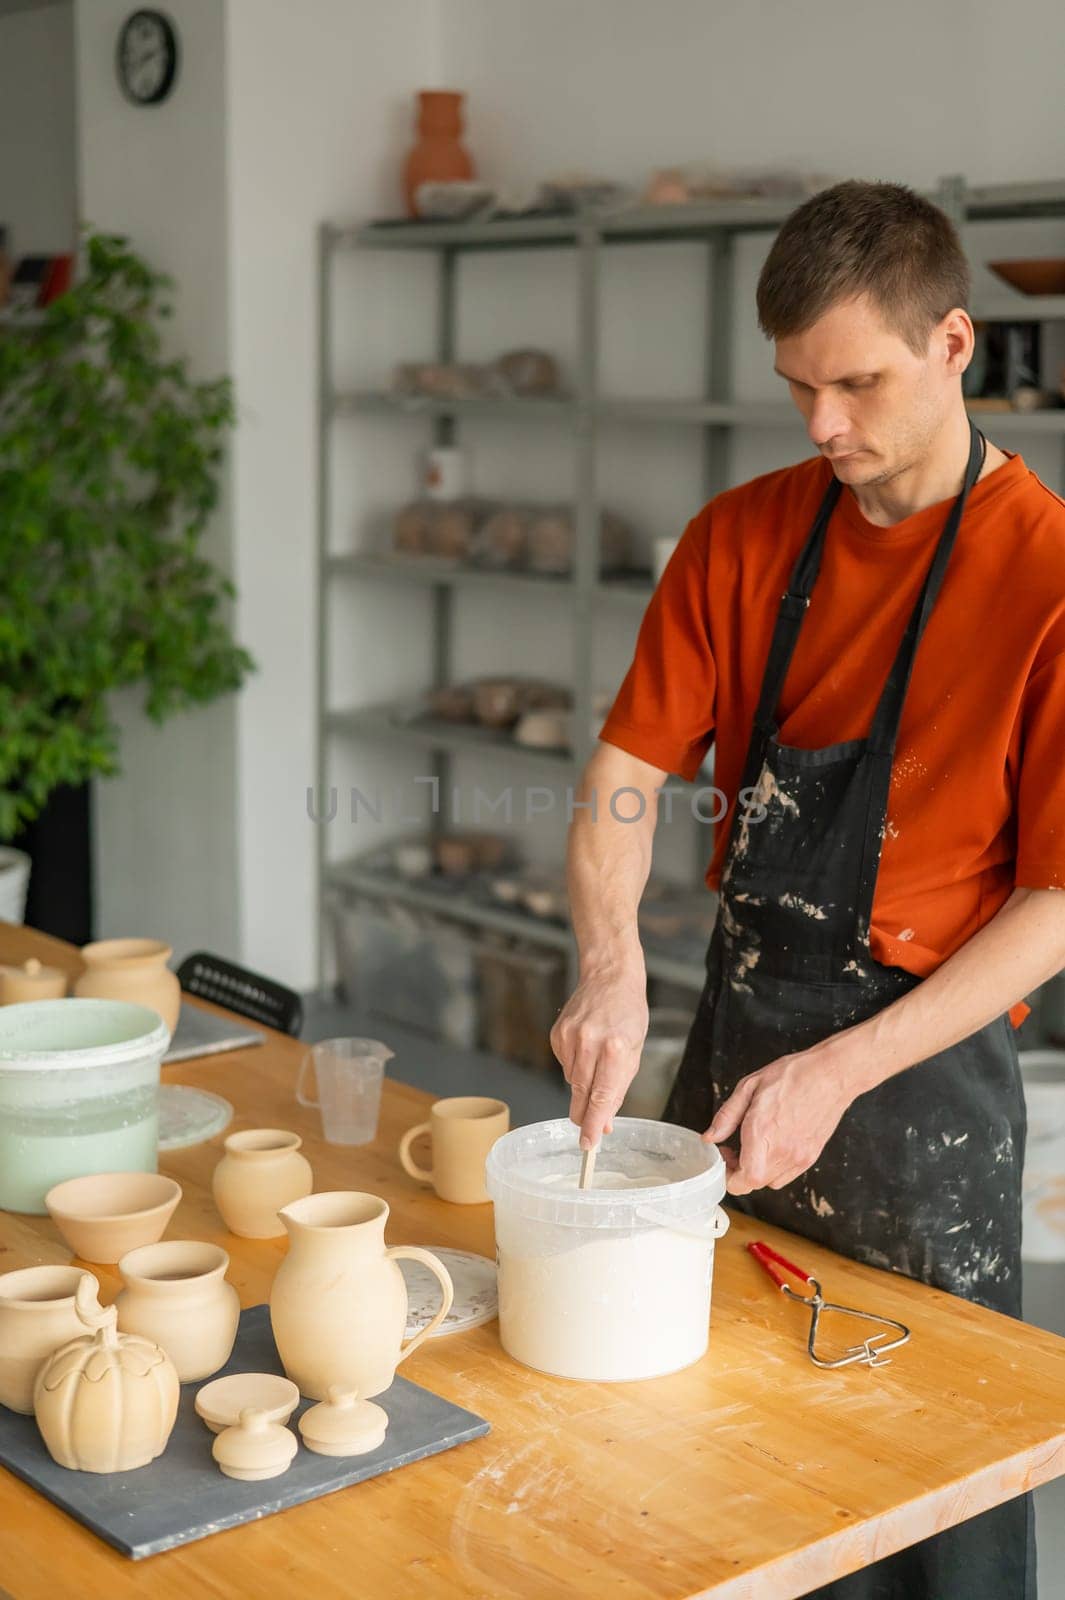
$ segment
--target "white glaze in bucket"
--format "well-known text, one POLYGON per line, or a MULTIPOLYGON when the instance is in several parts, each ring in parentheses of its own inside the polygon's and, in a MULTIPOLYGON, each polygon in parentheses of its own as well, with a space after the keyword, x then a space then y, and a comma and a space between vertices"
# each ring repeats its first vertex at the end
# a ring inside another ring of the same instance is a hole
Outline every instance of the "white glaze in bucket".
POLYGON ((674 1372, 700 1359, 708 1345, 714 1241, 728 1225, 719 1205, 726 1183, 721 1155, 690 1131, 657 1122, 616 1118, 613 1134, 603 1138, 592 1190, 575 1189, 580 1160, 577 1128, 566 1120, 519 1129, 499 1141, 488 1158, 488 1187, 495 1204, 501 1342, 509 1354, 529 1367, 564 1377, 597 1381, 630 1381, 674 1372))

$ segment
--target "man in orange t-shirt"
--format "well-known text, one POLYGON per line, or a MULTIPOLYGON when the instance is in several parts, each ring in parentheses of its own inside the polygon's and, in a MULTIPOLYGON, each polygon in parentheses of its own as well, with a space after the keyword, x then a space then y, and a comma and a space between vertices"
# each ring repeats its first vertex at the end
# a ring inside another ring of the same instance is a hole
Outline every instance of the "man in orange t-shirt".
MULTIPOLYGON (((973 355, 968 268, 953 224, 931 204, 898 185, 845 183, 817 194, 785 221, 758 281, 758 316, 818 455, 717 496, 691 520, 647 610, 630 667, 583 778, 568 848, 570 898, 580 957, 579 983, 551 1031, 585 1149, 599 1144, 636 1070, 647 1024, 646 979, 635 914, 649 869, 659 790, 670 771, 692 780, 713 741, 716 782, 729 802, 706 879, 721 894, 702 995, 665 1116, 720 1144, 733 1206, 857 1258, 1020 1316, 1020 1190, 1026 1118, 1011 1019, 1024 1016, 1023 997, 1065 964, 1065 858, 1065 506, 1014 456, 988 443, 966 417, 961 378, 973 355)), ((818 1592, 835 1600, 1027 1599, 1035 1586, 1030 1497, 1021 1497, 818 1592)))

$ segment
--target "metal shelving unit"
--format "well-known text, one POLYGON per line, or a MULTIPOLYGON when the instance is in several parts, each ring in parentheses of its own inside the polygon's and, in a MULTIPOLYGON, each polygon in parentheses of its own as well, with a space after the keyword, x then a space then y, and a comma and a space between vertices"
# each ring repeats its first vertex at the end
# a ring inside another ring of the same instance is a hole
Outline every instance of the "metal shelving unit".
MULTIPOLYGON (((644 606, 651 593, 650 578, 602 579, 598 569, 599 500, 596 479, 596 444, 600 432, 620 424, 695 428, 701 431, 706 499, 729 485, 730 439, 735 428, 793 428, 796 414, 788 403, 739 403, 733 395, 731 361, 734 308, 734 248, 737 235, 776 231, 797 200, 737 199, 689 206, 460 223, 323 224, 319 231, 319 375, 318 420, 319 552, 318 794, 328 792, 329 742, 343 736, 395 741, 429 750, 444 793, 454 753, 474 749, 548 765, 574 779, 591 753, 593 633, 605 606, 644 606), (331 554, 330 458, 344 420, 367 414, 428 417, 438 446, 452 443, 463 417, 503 416, 533 425, 566 426, 574 456, 576 539, 574 571, 565 578, 478 570, 455 563, 381 554, 331 554), (464 254, 571 247, 577 254, 577 351, 572 394, 555 400, 433 399, 373 391, 337 391, 331 377, 333 317, 332 266, 337 253, 352 250, 429 251, 436 259, 436 339, 426 356, 444 362, 454 359, 457 275, 464 254), (414 583, 432 588, 433 597, 433 686, 444 686, 450 677, 453 598, 457 588, 479 588, 520 601, 537 592, 566 600, 573 624, 576 749, 569 753, 525 749, 504 737, 426 717, 412 719, 400 705, 341 709, 328 703, 328 588, 339 580, 414 583), (700 241, 706 246, 708 304, 704 395, 678 400, 603 397, 598 391, 600 273, 603 250, 612 244, 700 241)), ((449 888, 445 897, 350 862, 327 864, 324 829, 318 828, 319 972, 324 973, 324 910, 327 893, 349 889, 406 904, 430 906, 467 925, 490 927, 574 952, 569 931, 529 915, 503 911, 449 888)), ((960 177, 945 177, 929 195, 963 228, 967 222, 1046 220, 1065 216, 1065 182, 970 186, 960 177)), ((973 316, 985 320, 1065 320, 1065 297, 1030 297, 1006 291, 973 308, 973 316)), ((1065 435, 1065 410, 982 413, 997 433, 1065 435)), ((648 951, 648 973, 699 988, 705 975, 701 962, 648 951)))

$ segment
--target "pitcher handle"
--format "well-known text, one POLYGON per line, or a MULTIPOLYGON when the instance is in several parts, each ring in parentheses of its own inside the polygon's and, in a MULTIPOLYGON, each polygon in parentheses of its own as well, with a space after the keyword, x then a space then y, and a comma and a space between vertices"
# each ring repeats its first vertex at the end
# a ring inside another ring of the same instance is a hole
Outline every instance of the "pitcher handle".
POLYGON ((420 1135, 431 1132, 431 1124, 426 1122, 410 1129, 402 1136, 399 1146, 399 1159, 404 1169, 411 1177, 426 1184, 432 1184, 432 1172, 419 1166, 410 1154, 410 1147, 420 1135))
POLYGON ((422 1248, 410 1246, 399 1246, 386 1249, 386 1256, 391 1259, 406 1258, 419 1261, 431 1271, 441 1284, 443 1298, 441 1307, 428 1324, 413 1337, 400 1351, 397 1366, 409 1356, 441 1323, 451 1308, 454 1296, 453 1283, 447 1270, 435 1255, 422 1248))
POLYGON ((637 1208, 636 1216, 682 1234, 713 1244, 728 1231, 731 1220, 728 1214, 721 1206, 717 1207, 708 1226, 694 1219, 674 1217, 665 1211, 660 1211, 654 1207, 645 1205, 637 1208))
POLYGON ((299 1105, 306 1107, 320 1109, 320 1100, 306 1097, 303 1091, 308 1067, 313 1065, 313 1051, 308 1051, 305 1055, 298 1074, 296 1089, 296 1098, 299 1105))

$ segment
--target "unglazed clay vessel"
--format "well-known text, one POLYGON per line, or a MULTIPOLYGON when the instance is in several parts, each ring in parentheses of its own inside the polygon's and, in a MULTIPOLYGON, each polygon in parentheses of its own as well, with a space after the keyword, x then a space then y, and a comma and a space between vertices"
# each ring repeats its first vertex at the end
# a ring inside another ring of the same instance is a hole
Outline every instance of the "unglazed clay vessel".
POLYGON ((94 1296, 98 1287, 96 1278, 84 1270, 69 1266, 47 1265, 30 1267, 0 1275, 0 1404, 18 1412, 32 1415, 34 1383, 42 1364, 57 1348, 86 1331, 75 1306, 75 1292, 82 1279, 88 1279, 94 1296))
POLYGON ((225 1279, 230 1257, 219 1245, 194 1241, 166 1241, 134 1250, 120 1259, 117 1268, 126 1286, 116 1299, 119 1329, 156 1341, 168 1353, 183 1383, 207 1378, 228 1361, 236 1338, 240 1307, 237 1292, 225 1279))
POLYGON ((429 1121, 407 1131, 399 1143, 399 1159, 406 1172, 424 1184, 431 1184, 440 1198, 458 1204, 482 1204, 490 1200, 485 1185, 485 1163, 493 1144, 509 1131, 509 1109, 503 1101, 483 1097, 455 1097, 437 1101, 431 1108, 429 1121), (430 1134, 432 1142, 432 1168, 420 1167, 410 1154, 412 1143, 423 1134, 430 1134))
POLYGON ((195 1411, 214 1434, 237 1424, 243 1411, 250 1409, 264 1412, 272 1423, 285 1425, 301 1399, 296 1385, 286 1378, 273 1373, 234 1373, 215 1379, 197 1392, 195 1399, 195 1411))
POLYGON ((275 1129, 251 1129, 231 1134, 225 1141, 225 1154, 214 1169, 212 1191, 216 1206, 230 1231, 240 1237, 265 1239, 284 1235, 285 1227, 277 1214, 281 1207, 309 1194, 313 1187, 313 1174, 309 1162, 299 1152, 302 1141, 296 1133, 275 1129))
POLYGON ((288 1429, 273 1422, 265 1411, 247 1407, 241 1414, 238 1425, 227 1428, 217 1436, 212 1447, 212 1455, 223 1473, 232 1478, 244 1481, 262 1480, 279 1475, 288 1468, 298 1449, 297 1439, 288 1429))
POLYGON ((76 1292, 77 1312, 86 1327, 95 1330, 62 1346, 43 1365, 34 1384, 34 1408, 39 1429, 51 1456, 64 1468, 96 1473, 126 1472, 147 1464, 163 1452, 175 1422, 179 1397, 178 1375, 163 1350, 150 1341, 117 1332, 115 1307, 101 1309, 96 1301, 94 1282, 87 1274, 76 1292))
POLYGON ((160 941, 148 939, 113 939, 90 943, 79 950, 86 969, 74 983, 74 996, 123 1000, 151 1007, 159 1014, 172 1035, 180 1012, 181 992, 178 977, 165 965, 172 954, 172 948, 160 941))
POLYGON ((288 1253, 275 1276, 270 1299, 271 1321, 276 1344, 287 1374, 305 1396, 322 1401, 335 1384, 370 1399, 390 1387, 397 1367, 437 1328, 450 1308, 454 1292, 448 1272, 434 1255, 418 1247, 385 1246, 384 1231, 389 1209, 385 1201, 367 1193, 339 1191, 311 1195, 283 1209, 281 1215, 290 1236, 288 1253), (429 1324, 404 1346, 402 1342, 407 1316, 407 1290, 396 1258, 420 1260, 440 1280, 443 1296, 441 1307, 429 1324))
POLYGON ((37 958, 30 958, 21 966, 0 965, 0 1005, 65 997, 69 981, 68 974, 61 969, 43 965, 37 958))
POLYGON ((66 1180, 47 1191, 44 1204, 66 1242, 78 1257, 95 1263, 114 1264, 132 1249, 160 1240, 183 1193, 177 1181, 162 1174, 124 1172, 92 1175, 66 1180))
POLYGON ((383 1444, 389 1422, 388 1414, 383 1408, 367 1400, 360 1400, 354 1391, 335 1385, 330 1387, 328 1399, 308 1409, 298 1420, 299 1431, 306 1447, 319 1454, 339 1457, 368 1453, 383 1444))

